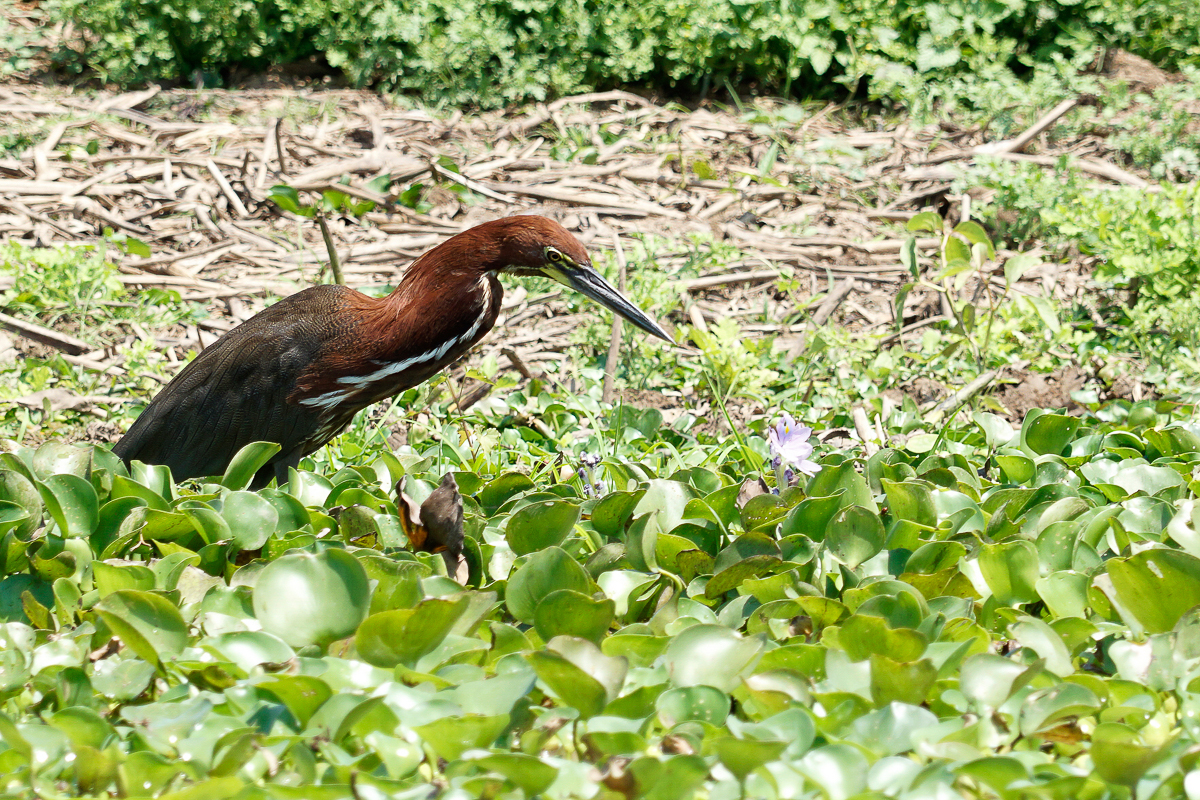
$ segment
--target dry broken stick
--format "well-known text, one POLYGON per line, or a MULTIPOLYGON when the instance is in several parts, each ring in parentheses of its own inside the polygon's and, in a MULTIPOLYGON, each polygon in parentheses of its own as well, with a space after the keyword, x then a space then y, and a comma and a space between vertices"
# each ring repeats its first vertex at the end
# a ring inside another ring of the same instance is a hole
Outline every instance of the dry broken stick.
POLYGON ((29 339, 71 355, 77 356, 94 351, 94 347, 79 339, 44 326, 0 313, 0 327, 29 339))

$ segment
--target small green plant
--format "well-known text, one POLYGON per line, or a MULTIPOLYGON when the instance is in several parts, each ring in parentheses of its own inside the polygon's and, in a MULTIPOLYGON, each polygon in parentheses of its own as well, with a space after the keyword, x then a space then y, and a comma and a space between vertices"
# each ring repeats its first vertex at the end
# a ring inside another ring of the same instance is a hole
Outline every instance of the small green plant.
MULTIPOLYGON (((896 299, 897 319, 901 319, 905 299, 913 288, 919 287, 936 292, 943 296, 955 322, 950 332, 953 338, 941 355, 948 355, 961 346, 966 346, 980 371, 996 359, 997 353, 993 350, 994 336, 1001 324, 1001 310, 1008 304, 1014 284, 1028 271, 1041 263, 1034 257, 1022 253, 1008 258, 1003 262, 1003 283, 998 292, 989 277, 998 253, 982 225, 969 220, 961 222, 951 230, 945 230, 942 218, 931 212, 924 212, 912 218, 907 225, 909 232, 926 232, 943 236, 939 252, 940 268, 929 280, 920 276, 917 261, 916 239, 909 239, 900 255, 915 280, 901 289, 896 299), (973 287, 970 297, 963 296, 969 282, 973 287)), ((1062 327, 1056 310, 1045 297, 1022 294, 1016 296, 1015 302, 1033 312, 1050 335, 1058 334, 1062 327)))
POLYGON ((696 387, 710 393, 724 401, 735 397, 763 399, 767 387, 779 379, 779 373, 763 366, 762 341, 757 345, 747 338, 736 321, 727 318, 716 321, 708 330, 692 329, 688 335, 702 353, 703 372, 706 380, 696 387))

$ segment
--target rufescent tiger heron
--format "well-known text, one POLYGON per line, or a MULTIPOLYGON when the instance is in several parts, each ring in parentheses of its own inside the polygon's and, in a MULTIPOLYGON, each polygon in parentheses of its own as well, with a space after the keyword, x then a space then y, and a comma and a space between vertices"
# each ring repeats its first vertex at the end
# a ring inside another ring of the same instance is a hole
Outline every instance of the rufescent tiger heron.
POLYGON ((464 355, 492 329, 500 313, 502 294, 498 273, 547 276, 599 303, 648 333, 672 343, 662 327, 623 296, 594 269, 583 245, 558 223, 540 216, 513 216, 480 224, 446 240, 413 262, 394 291, 380 300, 340 285, 316 285, 277 302, 235 328, 202 351, 156 397, 112 449, 122 460, 169 466, 175 480, 222 474, 240 448, 254 441, 278 442, 282 449, 255 475, 254 487, 265 486, 273 475, 282 486, 291 467, 344 431, 357 411, 423 382, 464 355))

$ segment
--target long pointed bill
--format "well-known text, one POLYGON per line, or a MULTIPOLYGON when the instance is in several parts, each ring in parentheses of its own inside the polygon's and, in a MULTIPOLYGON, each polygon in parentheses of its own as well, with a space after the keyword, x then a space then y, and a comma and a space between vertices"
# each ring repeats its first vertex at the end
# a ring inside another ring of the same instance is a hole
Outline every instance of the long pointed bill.
POLYGON ((674 340, 661 326, 625 297, 589 265, 577 266, 573 265, 557 270, 546 269, 546 274, 556 281, 577 291, 597 303, 609 309, 624 319, 641 329, 674 345, 674 340))

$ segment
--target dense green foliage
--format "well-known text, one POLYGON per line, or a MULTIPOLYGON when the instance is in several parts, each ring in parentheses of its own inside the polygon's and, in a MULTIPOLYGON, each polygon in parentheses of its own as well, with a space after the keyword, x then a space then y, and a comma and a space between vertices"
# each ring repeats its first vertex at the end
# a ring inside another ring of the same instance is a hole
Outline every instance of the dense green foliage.
POLYGON ((955 75, 974 76, 983 82, 1029 72, 1035 64, 1058 62, 1079 67, 1094 59, 1096 46, 1124 45, 1170 66, 1199 63, 1200 37, 1183 1, 1144 3, 1116 0, 987 3, 899 2, 883 4, 856 0, 829 0, 820 3, 651 0, 647 2, 546 0, 423 0, 415 2, 280 0, 54 0, 49 6, 53 17, 89 33, 84 44, 58 54, 69 67, 92 69, 104 79, 124 83, 148 80, 211 80, 235 67, 252 70, 316 56, 344 72, 353 84, 418 94, 428 101, 487 106, 632 83, 673 93, 706 92, 727 82, 805 96, 828 94, 834 81, 854 91, 862 84, 873 94, 907 96, 934 75, 941 82, 955 75))
MULTIPOLYGON (((1037 238, 1060 250, 1073 249, 1097 259, 1093 275, 1100 286, 1111 290, 1096 297, 1113 324, 1099 340, 1120 347, 1116 340, 1124 339, 1162 363, 1172 364, 1200 376, 1200 330, 1195 323, 1200 313, 1200 298, 1194 290, 1200 278, 1200 191, 1197 184, 1164 184, 1152 192, 1140 187, 1112 187, 1089 181, 1065 163, 1057 170, 999 161, 985 166, 967 179, 967 183, 996 190, 990 202, 979 209, 981 216, 997 227, 1001 240, 1019 243, 1037 238)), ((1181 161, 1194 163, 1197 150, 1177 148, 1181 161)))
POLYGON ((176 486, 164 468, 124 468, 108 451, 55 443, 0 455, 0 762, 6 796, 323 797, 530 797, 1009 797, 1178 798, 1195 761, 1200 567, 1200 426, 1173 421, 1170 404, 1111 404, 1081 418, 1035 410, 1018 430, 986 412, 938 432, 906 404, 882 422, 896 444, 867 458, 860 445, 818 448, 819 473, 790 488, 739 502, 743 479, 760 473, 768 443, 749 430, 727 445, 700 445, 688 431, 694 417, 666 426, 657 411, 600 408, 592 398, 532 395, 543 408, 544 431, 500 425, 463 441, 454 423, 440 428, 440 440, 339 465, 344 451, 307 463, 283 487, 248 493, 244 485, 274 449, 251 445, 221 479, 176 486), (420 501, 448 471, 455 475, 466 503, 466 587, 448 579, 442 558, 410 552, 396 514, 395 479, 420 501), (585 449, 604 454, 598 467, 578 471, 585 449))

